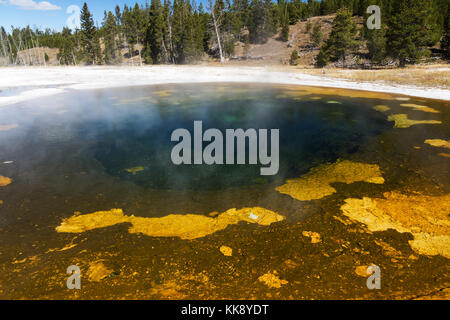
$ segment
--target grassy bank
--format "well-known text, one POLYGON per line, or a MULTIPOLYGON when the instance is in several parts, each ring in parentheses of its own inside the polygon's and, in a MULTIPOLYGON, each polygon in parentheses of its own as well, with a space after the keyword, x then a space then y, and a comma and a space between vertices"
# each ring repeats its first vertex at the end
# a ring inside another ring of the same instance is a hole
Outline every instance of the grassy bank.
POLYGON ((354 70, 331 68, 326 68, 324 74, 322 69, 317 69, 301 67, 292 67, 291 69, 298 72, 327 77, 346 79, 354 81, 373 82, 385 82, 391 84, 412 85, 424 87, 438 87, 446 89, 450 88, 450 64, 436 64, 434 65, 427 65, 411 66, 404 68, 400 68, 377 70, 354 70))

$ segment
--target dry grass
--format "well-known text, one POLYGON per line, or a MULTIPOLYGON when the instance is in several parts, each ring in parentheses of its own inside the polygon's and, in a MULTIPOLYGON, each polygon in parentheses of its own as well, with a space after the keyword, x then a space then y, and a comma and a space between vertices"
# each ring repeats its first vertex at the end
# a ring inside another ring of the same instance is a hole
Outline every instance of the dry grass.
POLYGON ((318 75, 328 77, 346 79, 354 81, 371 82, 383 82, 395 84, 413 85, 427 87, 440 87, 446 89, 450 88, 450 64, 438 64, 436 65, 432 65, 412 66, 404 68, 400 68, 377 70, 351 70, 331 68, 325 69, 325 73, 324 75, 322 69, 302 68, 293 68, 293 70, 303 73, 318 75))

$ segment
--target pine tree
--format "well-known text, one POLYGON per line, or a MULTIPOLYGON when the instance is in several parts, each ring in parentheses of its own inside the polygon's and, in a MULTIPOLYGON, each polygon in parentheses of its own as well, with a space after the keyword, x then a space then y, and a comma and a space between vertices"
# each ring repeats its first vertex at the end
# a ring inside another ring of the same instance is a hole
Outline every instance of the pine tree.
POLYGON ((127 5, 125 5, 122 14, 122 28, 127 46, 128 50, 128 57, 132 59, 134 55, 134 50, 137 43, 137 26, 132 13, 130 10, 127 5))
POLYGON ((148 63, 159 64, 162 60, 164 41, 164 17, 163 8, 161 4, 160 0, 152 0, 149 11, 149 23, 148 27, 146 31, 145 44, 144 50, 145 62, 148 63))
POLYGON ((90 12, 86 3, 84 3, 80 16, 81 28, 81 43, 84 55, 85 61, 89 64, 95 64, 97 56, 96 55, 96 35, 97 31, 94 23, 92 15, 90 12))
POLYGON ((381 29, 368 30, 366 31, 367 43, 367 48, 369 52, 370 59, 375 63, 381 63, 386 56, 386 28, 382 25, 381 29))
POLYGON ((196 60, 201 56, 202 50, 199 40, 195 37, 194 33, 196 29, 194 25, 195 24, 192 6, 188 0, 175 0, 173 6, 173 14, 171 18, 171 22, 173 50, 172 50, 175 63, 182 64, 192 62, 196 60))
POLYGON ((131 13, 131 17, 133 20, 132 28, 134 29, 135 35, 135 40, 134 44, 136 44, 138 52, 140 65, 144 64, 143 63, 142 54, 142 44, 144 40, 147 27, 147 21, 145 12, 140 8, 138 3, 136 3, 131 13))
POLYGON ((319 68, 321 68, 325 67, 328 63, 330 59, 329 54, 325 46, 322 46, 319 53, 315 59, 315 66, 319 68))
POLYGON ((310 20, 308 20, 306 26, 305 33, 309 33, 312 27, 312 24, 310 20))
POLYGON ((110 11, 107 14, 105 11, 105 19, 104 17, 102 32, 103 30, 104 50, 104 60, 106 64, 116 64, 118 61, 116 35, 117 31, 116 18, 110 11))
POLYGON ((427 46, 432 47, 440 41, 443 34, 445 23, 446 11, 448 11, 450 0, 428 0, 428 5, 425 12, 426 16, 425 23, 428 33, 428 40, 426 44, 427 46))
POLYGON ((94 35, 93 48, 94 53, 95 61, 96 64, 100 65, 104 62, 103 59, 101 47, 100 38, 99 28, 97 27, 96 26, 96 31, 94 35))
POLYGON ((289 20, 289 24, 293 25, 297 23, 299 20, 303 20, 307 19, 308 15, 307 5, 302 1, 300 0, 292 0, 289 2, 286 0, 282 0, 287 3, 286 4, 288 9, 289 20))
POLYGON ((318 23, 317 22, 314 26, 313 31, 310 37, 314 47, 319 47, 322 40, 323 36, 321 29, 321 25, 318 23))
MULTIPOLYGON (((441 48, 444 52, 445 57, 448 59, 450 59, 450 18, 447 14, 445 26, 442 39, 441 42, 441 48)), ((450 5, 448 10, 450 11, 450 5)))
POLYGON ((290 57, 290 65, 296 65, 298 64, 298 60, 299 58, 297 50, 293 50, 290 57))
POLYGON ((234 0, 231 7, 231 12, 233 13, 232 20, 232 32, 238 40, 246 42, 245 41, 247 38, 247 34, 243 35, 242 31, 248 27, 250 16, 250 7, 249 0, 234 0))
POLYGON ((343 62, 343 66, 345 67, 346 57, 350 54, 356 51, 359 45, 359 41, 356 40, 357 31, 357 27, 355 22, 353 21, 351 12, 347 9, 343 8, 338 10, 335 18, 334 18, 332 30, 329 38, 326 44, 326 50, 329 52, 331 60, 335 61, 340 60, 343 62))
POLYGON ((68 28, 64 28, 61 34, 62 36, 62 40, 57 57, 61 65, 71 65, 76 64, 76 62, 74 58, 74 43, 72 33, 70 29, 68 28))
POLYGON ((252 0, 251 4, 249 24, 248 28, 250 33, 250 38, 251 42, 256 43, 263 43, 267 42, 268 38, 276 33, 277 27, 277 22, 275 18, 276 14, 273 10, 273 3, 269 0, 252 0))
POLYGON ((173 32, 173 7, 170 1, 171 0, 164 0, 163 13, 165 20, 166 24, 165 44, 166 42, 165 48, 167 48, 168 56, 167 55, 168 60, 171 63, 175 64, 176 62, 174 41, 173 32))
POLYGON ((433 40, 434 29, 436 26, 431 18, 431 0, 423 0, 419 1, 411 0, 395 0, 393 6, 393 13, 389 20, 389 27, 387 33, 387 43, 388 53, 393 57, 398 59, 401 67, 405 66, 407 62, 414 63, 427 53, 425 46, 432 44, 433 40))
POLYGON ((117 35, 117 41, 116 39, 117 49, 118 63, 122 63, 122 56, 121 52, 124 47, 124 43, 122 25, 122 15, 120 7, 117 5, 115 8, 116 29, 117 35))
MULTIPOLYGON (((202 14, 200 10, 203 10, 200 6, 199 9, 194 12, 193 18, 194 32, 194 39, 196 51, 199 58, 203 55, 204 51, 204 42, 207 24, 204 23, 204 17, 203 19, 204 11, 202 14)), ((233 51, 234 49, 234 37, 233 39, 233 51)))
POLYGON ((308 17, 320 16, 320 6, 321 2, 316 0, 308 0, 307 9, 308 13, 308 17))
POLYGON ((283 22, 281 31, 281 35, 280 39, 285 42, 289 40, 289 30, 290 32, 289 24, 285 22, 283 22))
POLYGON ((184 7, 184 51, 183 53, 184 59, 183 63, 191 63, 200 59, 201 53, 201 46, 197 38, 195 33, 197 29, 195 25, 196 21, 195 13, 189 0, 184 3, 183 9, 184 7))
POLYGON ((184 49, 185 42, 184 39, 184 0, 174 0, 172 10, 173 12, 171 18, 172 39, 173 47, 172 52, 173 58, 175 63, 179 64, 185 62, 184 49))
POLYGON ((198 25, 201 38, 203 51, 206 52, 209 50, 209 41, 212 35, 211 30, 209 27, 210 18, 209 14, 205 12, 202 3, 200 3, 198 11, 199 13, 199 20, 198 25))
POLYGON ((279 15, 279 19, 281 24, 281 34, 280 39, 283 41, 289 41, 290 21, 289 8, 288 3, 285 2, 285 0, 278 0, 279 15))

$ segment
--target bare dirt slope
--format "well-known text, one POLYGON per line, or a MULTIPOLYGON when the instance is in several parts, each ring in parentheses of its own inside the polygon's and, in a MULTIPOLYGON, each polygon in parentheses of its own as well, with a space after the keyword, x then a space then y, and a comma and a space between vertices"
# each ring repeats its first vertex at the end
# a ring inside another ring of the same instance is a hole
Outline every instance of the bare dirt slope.
MULTIPOLYGON (((290 25, 289 42, 279 41, 280 33, 279 33, 272 37, 264 44, 258 44, 250 45, 249 55, 254 58, 262 58, 262 60, 248 60, 246 63, 255 64, 260 64, 263 60, 263 64, 285 64, 289 63, 290 55, 294 49, 298 51, 300 59, 299 60, 299 64, 304 65, 311 65, 319 50, 313 47, 309 32, 307 32, 307 21, 299 21, 294 25, 290 25)), ((335 15, 322 16, 310 18, 309 20, 312 24, 311 31, 315 24, 318 23, 322 26, 323 39, 327 39, 331 31, 333 19, 335 15)), ((244 56, 244 43, 238 43, 236 50, 236 56, 244 56)))
MULTIPOLYGON (((45 65, 43 64, 50 65, 59 65, 59 62, 57 56, 59 50, 55 48, 41 47, 39 48, 35 48, 24 50, 18 51, 18 58, 17 63, 23 65, 45 65), (45 53, 49 57, 48 61, 45 61, 45 53)), ((0 58, 0 65, 7 64, 1 59, 6 59, 1 57, 0 58)))

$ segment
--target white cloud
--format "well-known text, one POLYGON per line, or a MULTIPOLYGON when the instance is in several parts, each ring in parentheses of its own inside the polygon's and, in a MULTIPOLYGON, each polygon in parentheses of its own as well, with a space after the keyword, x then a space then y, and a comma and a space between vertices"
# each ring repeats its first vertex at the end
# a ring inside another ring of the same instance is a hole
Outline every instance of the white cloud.
MULTIPOLYGON (((9 0, 10 4, 19 7, 20 9, 29 10, 37 10, 46 11, 57 10, 61 10, 61 7, 58 6, 46 1, 37 2, 33 0, 9 0)), ((2 4, 4 0, 0 0, 2 4)))
POLYGON ((0 0, 0 4, 6 4, 9 3, 5 0, 0 0))

